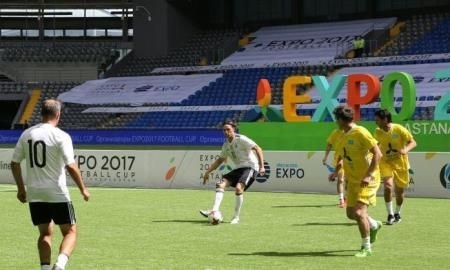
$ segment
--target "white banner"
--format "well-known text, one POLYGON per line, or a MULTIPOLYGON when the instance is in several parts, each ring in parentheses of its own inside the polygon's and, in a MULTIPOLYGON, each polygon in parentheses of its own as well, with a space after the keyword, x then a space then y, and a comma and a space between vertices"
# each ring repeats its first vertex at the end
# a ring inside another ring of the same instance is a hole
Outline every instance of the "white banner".
MULTIPOLYGON (((217 157, 220 151, 178 150, 133 151, 107 150, 75 150, 76 160, 79 164, 84 179, 88 186, 118 187, 131 188, 135 187, 146 188, 178 188, 207 189, 214 190, 215 182, 221 178, 223 173, 227 172, 232 168, 232 164, 227 164, 222 166, 212 174, 210 183, 206 186, 202 185, 203 174, 217 157)), ((291 192, 307 192, 335 194, 336 184, 328 182, 329 170, 321 164, 324 152, 265 151, 265 159, 266 175, 257 179, 249 191, 261 191, 272 192, 276 191, 291 192)), ((407 196, 416 197, 450 198, 450 153, 410 153, 410 161, 413 172, 407 192, 407 196)), ((9 165, 13 149, 0 150, 0 183, 14 183, 9 165)), ((382 194, 381 188, 378 195, 382 194)), ((68 182, 73 185, 73 181, 68 182)))
MULTIPOLYGON (((149 112, 160 112, 183 111, 230 111, 237 110, 244 111, 250 110, 254 108, 259 108, 259 105, 218 105, 216 106, 166 106, 144 107, 91 107, 81 112, 84 113, 126 113, 149 112)), ((314 109, 318 107, 318 103, 309 103, 305 104, 297 104, 297 109, 314 109)), ((428 107, 435 106, 436 102, 434 101, 417 101, 416 106, 419 107, 428 107)), ((360 106, 363 108, 380 108, 379 102, 375 102, 370 104, 360 106)), ((276 108, 281 110, 283 107, 283 105, 270 105, 271 108, 276 108)), ((395 106, 400 107, 402 103, 400 100, 399 102, 395 102, 395 106)))
POLYGON ((442 53, 440 54, 429 54, 407 55, 376 57, 372 57, 349 59, 335 59, 321 60, 320 58, 308 59, 304 59, 300 62, 287 60, 279 61, 268 63, 260 62, 256 63, 226 64, 206 66, 175 67, 156 68, 150 73, 157 74, 162 74, 184 72, 215 71, 219 72, 227 70, 238 69, 264 68, 285 67, 296 67, 300 65, 336 65, 340 66, 360 64, 379 64, 395 62, 399 65, 405 63, 413 61, 440 60, 450 60, 450 53, 442 53))
POLYGON ((384 18, 386 19, 366 20, 312 24, 268 27, 264 27, 254 33, 255 38, 247 45, 223 60, 221 64, 226 65, 230 65, 254 63, 260 65, 288 62, 298 65, 306 65, 305 61, 313 60, 316 61, 328 61, 332 60, 341 52, 346 51, 352 47, 352 42, 356 36, 362 36, 371 31, 375 28, 386 29, 395 23, 396 18, 384 18))
MULTIPOLYGON (((322 165, 323 152, 296 152, 266 151, 265 156, 267 174, 263 177, 259 177, 250 190, 271 192, 275 191, 292 192, 309 192, 335 194, 336 190, 336 184, 328 182, 327 178, 329 174, 328 169, 322 165)), ((411 174, 410 185, 406 192, 407 196, 416 197, 427 197, 450 198, 450 153, 410 153, 410 162, 414 173, 411 174)), ((218 153, 214 151, 188 151, 185 153, 180 153, 178 160, 180 163, 175 166, 178 168, 170 187, 183 188, 205 188, 201 183, 201 177, 218 153)), ((213 173, 212 179, 207 188, 213 190, 214 186, 214 180, 219 180, 223 172, 227 172, 227 168, 223 168, 213 173)), ((382 195, 382 189, 379 189, 379 195, 382 195)), ((172 157, 176 153, 171 153, 172 157)), ((166 154, 160 153, 160 156, 166 154)))
POLYGON ((191 66, 171 67, 162 67, 154 68, 151 72, 151 73, 156 74, 173 73, 190 72, 208 71, 215 70, 219 70, 220 66, 218 65, 208 65, 206 66, 191 66))
MULTIPOLYGON (((149 163, 150 151, 123 151, 75 150, 75 159, 78 164, 84 180, 88 186, 123 187, 155 187, 155 184, 150 184, 152 175, 151 172, 157 171, 159 164, 154 162, 149 163)), ((13 184, 14 182, 10 168, 10 164, 13 152, 13 149, 0 149, 0 183, 8 183, 13 184)), ((22 163, 22 170, 24 177, 26 177, 25 160, 22 163)), ((74 185, 68 175, 68 184, 74 185)))
POLYGON ((13 152, 13 150, 11 149, 0 149, 0 183, 8 183, 13 184, 14 182, 13 175, 12 177, 11 169, 10 165, 13 152))
POLYGON ((212 106, 163 106, 141 107, 94 107, 86 109, 81 113, 126 113, 147 112, 184 111, 219 111, 242 110, 249 110, 255 107, 255 105, 216 105, 212 106))
POLYGON ((75 87, 69 91, 59 95, 57 98, 65 102, 84 104, 109 104, 113 103, 120 104, 128 104, 141 105, 147 103, 161 103, 180 102, 209 84, 222 76, 222 74, 198 74, 194 75, 176 75, 154 76, 132 77, 117 77, 99 80, 92 80, 75 87))
POLYGON ((331 60, 327 62, 322 62, 319 64, 338 65, 362 64, 374 64, 378 63, 379 64, 390 63, 394 62, 397 64, 414 61, 440 60, 441 61, 450 59, 450 53, 441 53, 439 54, 428 54, 406 55, 401 55, 378 57, 372 57, 349 59, 337 59, 331 60))

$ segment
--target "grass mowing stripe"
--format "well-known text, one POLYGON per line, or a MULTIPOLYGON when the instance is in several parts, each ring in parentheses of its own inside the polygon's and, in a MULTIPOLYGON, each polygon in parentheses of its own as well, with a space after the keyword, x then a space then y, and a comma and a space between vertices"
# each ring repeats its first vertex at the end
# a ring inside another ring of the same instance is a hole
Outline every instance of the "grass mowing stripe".
MULTIPOLYGON (((356 224, 345 217, 345 210, 336 207, 337 196, 312 194, 271 193, 253 192, 246 193, 239 226, 229 224, 234 208, 234 192, 226 192, 222 206, 225 222, 217 226, 208 225, 207 219, 200 216, 197 210, 211 207, 214 191, 180 190, 148 190, 91 188, 92 200, 85 204, 76 189, 71 188, 71 194, 74 201, 78 224, 79 240, 77 247, 66 269, 234 269, 383 269, 387 267, 394 269, 441 269, 448 264, 450 257, 448 251, 450 215, 447 214, 450 200, 407 198, 402 213, 403 221, 393 226, 383 226, 373 247, 374 253, 372 257, 361 259, 353 257, 361 242, 356 224)), ((18 202, 14 192, 0 192, 0 211, 2 217, 0 269, 38 269, 39 265, 36 247, 37 231, 31 224, 27 206, 18 202)), ((386 214, 382 198, 378 198, 378 206, 369 209, 371 216, 384 221, 386 214)), ((57 247, 61 239, 59 231, 55 229, 53 262, 57 255, 57 247)), ((14 186, 0 185, 0 190, 14 190, 14 186)))

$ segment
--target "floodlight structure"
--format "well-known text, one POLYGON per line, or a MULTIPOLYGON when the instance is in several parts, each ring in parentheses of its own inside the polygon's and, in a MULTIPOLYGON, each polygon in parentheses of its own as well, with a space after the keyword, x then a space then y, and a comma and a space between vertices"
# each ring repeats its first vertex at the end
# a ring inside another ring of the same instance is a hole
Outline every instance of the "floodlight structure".
POLYGON ((137 6, 135 7, 136 11, 143 10, 147 13, 147 20, 150 22, 152 19, 151 14, 148 9, 144 6, 137 6))

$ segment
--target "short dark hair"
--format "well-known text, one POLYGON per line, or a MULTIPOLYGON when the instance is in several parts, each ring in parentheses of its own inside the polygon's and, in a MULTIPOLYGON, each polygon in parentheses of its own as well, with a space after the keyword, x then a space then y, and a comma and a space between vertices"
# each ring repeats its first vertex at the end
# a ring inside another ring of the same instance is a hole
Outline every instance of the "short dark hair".
POLYGON ((386 119, 388 123, 391 123, 392 121, 392 116, 390 112, 388 110, 384 109, 379 109, 375 111, 374 115, 382 119, 386 119))
POLYGON ((41 110, 41 116, 47 117, 50 116, 56 116, 61 110, 62 104, 59 100, 53 99, 48 99, 43 102, 41 110))
POLYGON ((336 119, 340 119, 348 122, 352 121, 354 118, 354 109, 346 105, 340 105, 342 106, 337 106, 333 111, 334 116, 335 114, 336 119))

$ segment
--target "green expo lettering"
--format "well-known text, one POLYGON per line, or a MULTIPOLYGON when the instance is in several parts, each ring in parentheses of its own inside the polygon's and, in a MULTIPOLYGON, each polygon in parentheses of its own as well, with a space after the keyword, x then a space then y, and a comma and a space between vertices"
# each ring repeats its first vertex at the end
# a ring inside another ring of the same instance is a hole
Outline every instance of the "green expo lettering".
MULTIPOLYGON (((413 77, 409 74, 405 72, 393 72, 386 75, 381 84, 379 79, 375 75, 367 74, 335 75, 330 84, 324 76, 291 76, 286 79, 283 86, 283 115, 286 122, 316 122, 323 121, 326 117, 328 112, 334 118, 332 111, 339 105, 337 98, 347 79, 347 104, 355 109, 355 120, 360 120, 360 106, 363 105, 373 103, 377 97, 380 97, 381 103, 381 108, 387 109, 392 115, 394 121, 401 121, 410 119, 414 113, 416 106, 416 86, 413 77), (312 79, 320 96, 321 100, 312 116, 298 115, 296 109, 298 103, 311 103, 311 97, 307 95, 297 95, 296 90, 297 85, 304 84, 310 84, 312 79), (400 110, 396 112, 394 101, 394 88, 397 83, 401 84, 403 101, 400 110), (362 96, 361 85, 363 83, 367 85, 367 92, 362 96)), ((450 104, 450 88, 446 94, 442 96, 435 106, 434 115, 434 120, 450 120, 450 115, 447 111, 450 104)), ((441 70, 435 74, 436 79, 443 79, 450 76, 450 70, 441 70)))

